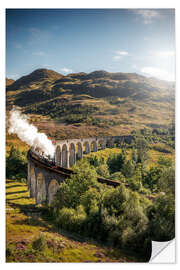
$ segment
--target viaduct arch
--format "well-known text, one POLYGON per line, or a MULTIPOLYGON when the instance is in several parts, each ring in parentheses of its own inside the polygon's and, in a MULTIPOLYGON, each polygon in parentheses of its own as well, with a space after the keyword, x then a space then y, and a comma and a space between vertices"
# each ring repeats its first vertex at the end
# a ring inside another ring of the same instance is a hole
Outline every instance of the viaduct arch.
POLYGON ((91 152, 96 152, 99 150, 104 149, 107 147, 113 147, 114 143, 115 143, 116 137, 103 137, 99 138, 95 137, 94 138, 74 139, 63 140, 59 140, 55 142, 55 163, 57 166, 61 166, 65 168, 68 168, 73 166, 77 160, 82 158, 84 154, 87 154, 91 152))
MULTIPOLYGON (((103 149, 107 147, 113 147, 114 144, 119 137, 105 137, 101 138, 75 139, 56 141, 55 146, 55 166, 54 168, 51 166, 42 162, 39 157, 33 157, 31 149, 28 153, 28 186, 30 193, 30 197, 35 198, 37 204, 41 204, 44 202, 51 204, 54 196, 60 184, 70 177, 70 174, 74 172, 68 168, 73 166, 77 159, 81 159, 84 154, 97 151, 103 149)), ((102 178, 98 178, 98 181, 115 187, 120 184, 111 180, 102 178)), ((128 139, 131 139, 128 135, 128 139)))

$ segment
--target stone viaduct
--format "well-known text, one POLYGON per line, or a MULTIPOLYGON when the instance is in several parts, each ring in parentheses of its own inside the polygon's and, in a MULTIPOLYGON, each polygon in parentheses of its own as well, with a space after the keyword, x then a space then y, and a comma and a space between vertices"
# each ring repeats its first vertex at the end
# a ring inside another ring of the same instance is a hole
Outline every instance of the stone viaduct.
POLYGON ((83 154, 87 154, 91 152, 95 152, 99 150, 104 149, 107 147, 113 147, 116 137, 103 137, 101 138, 97 138, 77 139, 73 139, 56 141, 55 145, 56 149, 55 154, 55 161, 56 165, 67 168, 71 167, 75 164, 76 160, 83 158, 83 154))
MULTIPOLYGON (((104 137, 100 138, 74 139, 56 141, 55 146, 55 166, 48 164, 34 154, 32 150, 28 151, 28 186, 30 193, 30 197, 34 197, 37 204, 39 204, 45 201, 49 204, 51 204, 54 194, 56 193, 60 183, 61 183, 67 179, 73 171, 68 168, 73 166, 77 159, 81 159, 83 156, 83 154, 87 154, 91 152, 95 152, 101 149, 108 147, 113 147, 114 144, 119 137, 104 137)), ((105 184, 115 186, 119 185, 118 183, 107 179, 99 178, 98 177, 98 181, 105 184)))

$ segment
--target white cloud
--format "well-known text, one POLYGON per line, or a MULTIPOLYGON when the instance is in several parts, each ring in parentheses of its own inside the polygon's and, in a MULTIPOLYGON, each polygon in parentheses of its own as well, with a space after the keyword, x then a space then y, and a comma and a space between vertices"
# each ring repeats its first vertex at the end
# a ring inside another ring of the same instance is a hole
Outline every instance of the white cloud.
POLYGON ((152 23, 154 19, 158 18, 160 15, 158 11, 154 9, 137 9, 133 10, 134 13, 142 19, 144 24, 148 24, 152 23))
POLYGON ((114 57, 113 55, 113 59, 117 61, 121 59, 123 57, 119 55, 115 55, 114 57))
POLYGON ((156 77, 162 80, 173 81, 175 80, 175 74, 167 72, 167 71, 157 68, 153 67, 143 67, 142 69, 141 67, 141 72, 149 76, 150 76, 156 77))
POLYGON ((61 69, 62 72, 67 73, 72 73, 73 71, 73 70, 65 67, 61 69))
POLYGON ((126 51, 118 51, 120 50, 116 51, 115 52, 116 55, 114 56, 113 57, 114 60, 117 61, 121 59, 125 56, 129 56, 129 53, 126 51))
POLYGON ((130 54, 126 51, 116 51, 116 54, 123 56, 129 55, 130 54))
POLYGON ((156 51, 158 52, 153 52, 152 54, 157 57, 168 58, 166 57, 171 57, 175 55, 175 52, 173 51, 156 51))
POLYGON ((40 51, 38 52, 33 52, 32 55, 40 56, 44 56, 46 54, 44 52, 40 51))

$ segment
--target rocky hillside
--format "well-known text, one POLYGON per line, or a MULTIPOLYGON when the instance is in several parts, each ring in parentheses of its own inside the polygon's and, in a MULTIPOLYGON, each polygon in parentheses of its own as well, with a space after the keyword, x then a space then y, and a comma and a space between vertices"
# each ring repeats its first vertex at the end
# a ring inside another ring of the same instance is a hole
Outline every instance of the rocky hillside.
POLYGON ((42 118, 37 125, 43 130, 47 128, 46 132, 53 131, 55 136, 64 137, 70 136, 68 133, 71 129, 71 135, 76 136, 83 134, 91 136, 102 134, 117 135, 127 133, 136 128, 166 127, 172 122, 174 111, 174 87, 173 83, 162 81, 155 78, 150 78, 134 73, 111 73, 104 71, 96 71, 89 73, 74 73, 64 76, 54 71, 45 69, 39 69, 26 76, 24 76, 7 86, 7 110, 11 109, 12 105, 16 105, 22 108, 23 112, 33 115, 34 120, 38 116, 42 118), (48 119, 48 127, 46 122, 48 119), (51 129, 52 125, 55 128, 51 129))

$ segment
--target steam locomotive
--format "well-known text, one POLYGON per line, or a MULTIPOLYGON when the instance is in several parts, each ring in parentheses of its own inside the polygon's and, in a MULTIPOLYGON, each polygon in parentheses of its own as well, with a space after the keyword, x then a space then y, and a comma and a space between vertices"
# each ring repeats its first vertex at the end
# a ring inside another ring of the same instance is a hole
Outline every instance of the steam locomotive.
POLYGON ((44 152, 37 147, 35 148, 32 147, 31 150, 31 154, 33 154, 37 157, 38 157, 39 160, 44 162, 48 164, 48 165, 55 166, 55 157, 51 157, 50 155, 46 155, 44 152))
POLYGON ((74 172, 70 169, 66 169, 68 168, 61 167, 55 164, 55 157, 51 158, 50 155, 47 155, 38 148, 34 148, 32 147, 29 152, 32 158, 43 163, 48 167, 52 167, 50 168, 55 169, 65 173, 66 174, 70 175, 70 174, 74 172))

